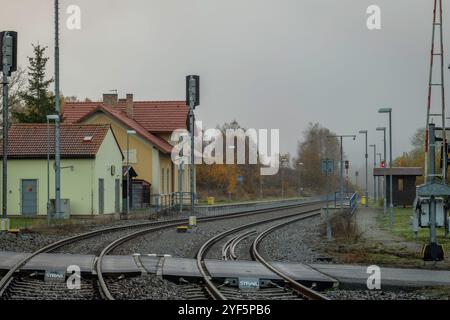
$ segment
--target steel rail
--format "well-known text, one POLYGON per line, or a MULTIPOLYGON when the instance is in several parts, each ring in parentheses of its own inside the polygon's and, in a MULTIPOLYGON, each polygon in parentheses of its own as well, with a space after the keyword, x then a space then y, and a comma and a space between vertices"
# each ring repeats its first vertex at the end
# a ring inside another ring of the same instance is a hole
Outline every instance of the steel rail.
MULTIPOLYGON (((0 293, 3 293, 15 273, 19 271, 25 264, 38 255, 42 253, 47 253, 53 251, 66 245, 74 243, 78 241, 94 237, 101 234, 111 232, 150 226, 156 226, 173 222, 186 223, 186 218, 181 219, 176 219, 163 221, 140 223, 123 226, 109 227, 84 233, 56 241, 35 251, 16 263, 0 280, 0 293)), ((238 213, 218 215, 214 218, 222 218, 226 219, 248 215, 253 215, 278 210, 287 210, 291 208, 316 204, 323 201, 312 201, 299 204, 293 204, 274 208, 270 208, 255 210, 248 210, 238 213)), ((208 217, 200 218, 197 221, 202 221, 208 217)))
POLYGON ((275 267, 265 259, 263 258, 258 249, 261 242, 267 236, 274 231, 292 223, 319 215, 317 214, 311 214, 307 216, 302 217, 290 220, 271 227, 260 233, 254 241, 251 248, 251 254, 254 260, 258 261, 262 264, 267 268, 279 276, 284 280, 286 284, 299 294, 310 300, 330 300, 330 299, 311 289, 301 284, 295 280, 290 277, 279 269, 275 267))
POLYGON ((205 261, 206 255, 211 247, 218 242, 229 235, 251 227, 283 219, 286 219, 294 216, 303 215, 314 212, 316 214, 308 215, 308 217, 315 216, 320 209, 314 209, 287 215, 280 217, 274 217, 254 222, 241 226, 228 230, 217 235, 211 238, 202 245, 197 254, 196 258, 197 262, 197 266, 205 284, 205 287, 211 298, 215 300, 227 300, 225 296, 221 293, 218 287, 212 282, 212 278, 210 272, 206 266, 205 261))
POLYGON ((222 250, 222 260, 228 260, 229 257, 229 253, 230 245, 235 239, 235 237, 234 237, 232 238, 231 238, 223 245, 222 250))
POLYGON ((231 243, 229 249, 229 259, 232 260, 237 260, 238 257, 236 253, 235 252, 237 245, 245 239, 251 236, 252 235, 257 233, 256 230, 253 230, 246 233, 240 235, 235 238, 234 239, 231 243))
POLYGON ((222 247, 222 259, 225 260, 236 260, 237 256, 234 253, 235 246, 250 235, 256 233, 256 231, 251 231, 241 234, 239 234, 229 239, 222 247))
MULTIPOLYGON (((109 300, 115 300, 114 296, 111 293, 103 275, 102 266, 103 258, 120 245, 142 235, 186 224, 185 220, 182 222, 167 222, 166 224, 155 227, 144 229, 124 236, 112 242, 106 247, 105 247, 97 258, 95 263, 95 267, 99 283, 102 296, 109 300)), ((256 211, 236 214, 231 214, 209 217, 203 217, 197 220, 200 222, 209 222, 219 220, 231 219, 259 214, 256 211)), ((292 207, 302 207, 314 205, 323 202, 321 201, 311 203, 305 203, 294 205, 292 207)), ((287 209, 292 209, 291 205, 289 208, 282 207, 278 208, 262 209, 267 212, 277 211, 287 209)), ((277 217, 276 220, 291 217, 292 214, 281 217, 277 217)), ((298 213, 294 214, 298 216, 298 213)))

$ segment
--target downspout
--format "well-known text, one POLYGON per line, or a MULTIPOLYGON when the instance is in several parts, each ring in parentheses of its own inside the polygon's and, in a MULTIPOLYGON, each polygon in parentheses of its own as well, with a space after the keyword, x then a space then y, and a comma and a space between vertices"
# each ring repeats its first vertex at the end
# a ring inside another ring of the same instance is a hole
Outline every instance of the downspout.
POLYGON ((94 162, 91 163, 91 216, 94 216, 94 210, 93 206, 94 200, 94 168, 95 159, 94 157, 94 162))

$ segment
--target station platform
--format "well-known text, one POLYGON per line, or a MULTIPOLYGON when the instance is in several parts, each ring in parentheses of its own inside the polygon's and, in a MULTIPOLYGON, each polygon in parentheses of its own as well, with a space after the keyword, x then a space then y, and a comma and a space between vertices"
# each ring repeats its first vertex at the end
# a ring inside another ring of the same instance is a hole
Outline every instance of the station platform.
MULTIPOLYGON (((104 258, 102 268, 104 274, 136 274, 149 273, 168 278, 182 277, 188 280, 194 280, 201 277, 195 259, 179 258, 164 256, 149 255, 115 256, 111 255, 104 258)), ((330 287, 340 285, 365 287, 368 277, 367 266, 327 264, 313 264, 309 265, 297 263, 284 263, 276 262, 273 264, 294 279, 303 283, 315 283, 321 287, 330 287)), ((381 282, 382 288, 389 287, 405 287, 450 286, 450 271, 442 271, 418 269, 381 268, 381 282)), ((236 261, 206 260, 206 265, 215 279, 256 278, 272 281, 279 281, 280 277, 257 262, 251 261, 236 261)), ((95 255, 49 254, 40 254, 27 263, 21 270, 44 272, 44 271, 66 271, 68 266, 77 265, 83 273, 95 274, 94 264, 96 259, 95 255)), ((8 270, 16 263, 28 255, 24 253, 0 252, 0 270, 8 270)))

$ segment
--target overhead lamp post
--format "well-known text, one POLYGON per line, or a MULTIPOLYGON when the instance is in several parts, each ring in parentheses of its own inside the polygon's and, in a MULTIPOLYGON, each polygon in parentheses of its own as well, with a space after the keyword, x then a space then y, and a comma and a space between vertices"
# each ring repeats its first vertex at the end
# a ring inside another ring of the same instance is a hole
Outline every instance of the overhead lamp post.
POLYGON ((343 208, 344 189, 343 176, 344 161, 343 158, 343 138, 353 138, 353 140, 356 140, 356 135, 329 135, 331 136, 327 136, 327 138, 340 138, 340 206, 342 210, 343 208))
POLYGON ((394 221, 394 217, 393 208, 394 210, 393 201, 393 188, 392 163, 392 108, 382 108, 377 112, 384 114, 388 113, 389 117, 389 141, 390 155, 389 168, 391 172, 389 181, 390 189, 390 225, 393 226, 394 221))
POLYGON ((283 166, 284 168, 283 164, 287 162, 287 158, 285 157, 281 157, 281 198, 284 199, 284 173, 283 166))
MULTIPOLYGON (((386 175, 383 175, 383 188, 384 198, 383 205, 384 215, 388 214, 387 213, 387 188, 386 175)), ((387 160, 386 141, 386 127, 377 127, 376 130, 378 131, 382 131, 383 133, 384 138, 383 140, 384 150, 384 154, 383 159, 385 167, 386 165, 387 160)))
POLYGON ((126 211, 127 219, 129 214, 130 208, 130 189, 131 191, 130 182, 130 174, 129 155, 129 137, 132 135, 136 135, 136 131, 134 130, 127 130, 127 148, 126 167, 126 174, 127 180, 126 178, 127 183, 126 204, 126 211))
POLYGON ((55 123, 60 120, 58 115, 48 115, 46 116, 47 122, 47 222, 49 226, 51 223, 51 211, 50 192, 50 121, 55 121, 55 123))
MULTIPOLYGON (((380 176, 377 176, 377 185, 378 201, 379 199, 380 198, 382 193, 381 190, 380 176)), ((381 168, 382 157, 382 153, 377 153, 377 156, 379 156, 379 162, 381 168)))
POLYGON ((368 207, 368 200, 369 202, 368 193, 368 131, 366 130, 362 130, 358 132, 365 135, 365 196, 366 200, 365 202, 365 206, 368 207))
MULTIPOLYGON (((373 192, 375 204, 377 201, 377 188, 376 179, 374 175, 373 177, 373 185, 374 189, 373 192)), ((376 168, 376 144, 372 144, 368 146, 375 149, 374 150, 374 157, 373 168, 376 168)))
POLYGON ((298 174, 298 196, 300 199, 301 195, 300 178, 300 172, 302 171, 300 171, 303 166, 304 168, 304 163, 302 162, 297 162, 298 174))
POLYGON ((59 0, 54 0, 55 24, 55 67, 54 71, 55 75, 55 110, 57 115, 59 116, 57 120, 55 120, 55 206, 56 216, 59 221, 61 210, 61 192, 60 188, 61 180, 60 155, 60 76, 59 53, 59 0))

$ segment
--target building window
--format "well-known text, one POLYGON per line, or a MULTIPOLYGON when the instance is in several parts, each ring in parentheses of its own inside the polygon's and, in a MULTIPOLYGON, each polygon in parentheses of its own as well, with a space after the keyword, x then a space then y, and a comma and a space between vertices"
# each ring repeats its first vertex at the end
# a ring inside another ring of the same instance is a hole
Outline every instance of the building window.
MULTIPOLYGON (((128 153, 128 159, 130 164, 136 164, 137 162, 137 150, 133 149, 130 149, 128 153)), ((124 157, 125 155, 124 163, 128 162, 127 161, 127 150, 124 150, 124 157)))
POLYGON ((398 190, 400 191, 404 191, 404 180, 402 179, 398 179, 398 190))
POLYGON ((165 186, 164 182, 165 184, 164 173, 164 168, 160 169, 162 170, 162 184, 161 193, 163 194, 165 190, 165 186))

